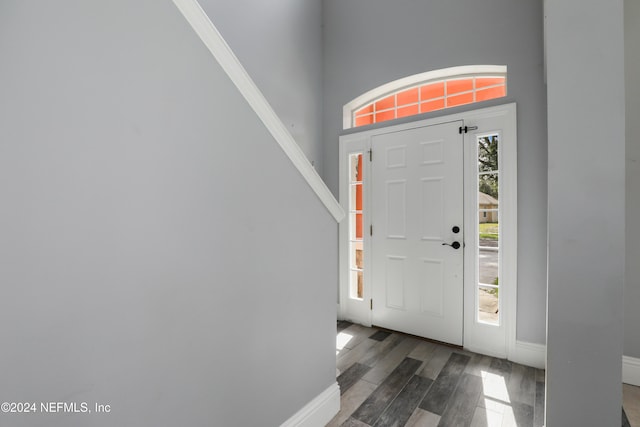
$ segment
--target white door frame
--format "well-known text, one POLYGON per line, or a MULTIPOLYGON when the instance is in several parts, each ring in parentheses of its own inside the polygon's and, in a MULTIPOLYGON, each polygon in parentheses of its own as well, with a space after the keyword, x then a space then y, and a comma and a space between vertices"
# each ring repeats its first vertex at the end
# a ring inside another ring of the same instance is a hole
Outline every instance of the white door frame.
MULTIPOLYGON (((346 213, 346 218, 339 223, 339 284, 338 315, 339 319, 344 319, 367 326, 371 326, 371 315, 370 302, 372 295, 370 278, 368 274, 363 275, 363 299, 350 298, 349 282, 350 270, 349 235, 349 226, 352 220, 352 216, 349 207, 350 186, 349 179, 349 163, 347 159, 350 154, 363 153, 365 157, 363 161, 363 174, 365 182, 370 175, 371 165, 367 156, 371 147, 370 138, 373 134, 360 132, 340 137, 339 184, 340 203, 346 213)), ((363 263, 365 267, 370 265, 371 255, 371 241, 365 230, 363 238, 363 263)), ((364 208, 368 206, 370 198, 370 188, 364 184, 363 197, 364 208)), ((370 209, 366 208, 363 211, 363 222, 365 226, 371 223, 370 214, 370 209)))
POLYGON ((516 103, 472 111, 465 113, 465 125, 471 129, 465 135, 465 227, 466 231, 465 262, 465 308, 464 347, 471 351, 502 358, 512 359, 516 353, 517 269, 517 152, 516 103), (499 133, 498 158, 500 174, 499 181, 499 234, 500 238, 499 269, 500 287, 499 310, 500 326, 494 326, 478 321, 476 309, 478 296, 476 254, 478 233, 477 200, 478 191, 477 176, 477 137, 499 133))
MULTIPOLYGON (((339 184, 339 197, 341 206, 348 212, 349 193, 347 156, 351 153, 361 152, 368 156, 368 151, 371 147, 371 137, 376 134, 400 131, 458 120, 462 120, 468 128, 479 127, 465 134, 464 148, 465 194, 465 242, 464 317, 463 346, 469 350, 493 356, 511 358, 515 355, 516 339, 517 283, 517 154, 516 103, 495 106, 428 119, 351 133, 340 137, 339 184), (477 158, 472 160, 477 135, 500 130, 501 138, 499 145, 500 179, 500 232, 501 246, 499 263, 500 269, 500 309, 501 325, 499 334, 493 327, 478 322, 475 303, 477 289, 475 257, 475 244, 470 239, 476 236, 477 218, 474 203, 477 192, 474 173, 477 173, 477 158), (500 128, 482 128, 485 123, 500 124, 500 128), (469 193, 474 195, 470 203, 469 193)), ((349 219, 339 224, 339 318, 370 326, 371 322, 370 300, 371 296, 371 282, 367 274, 371 251, 369 236, 364 232, 364 294, 361 300, 349 299, 349 248, 348 244, 349 219)), ((364 228, 368 229, 370 222, 368 205, 370 198, 370 189, 366 183, 370 173, 370 164, 367 160, 363 163, 364 183, 364 228)))

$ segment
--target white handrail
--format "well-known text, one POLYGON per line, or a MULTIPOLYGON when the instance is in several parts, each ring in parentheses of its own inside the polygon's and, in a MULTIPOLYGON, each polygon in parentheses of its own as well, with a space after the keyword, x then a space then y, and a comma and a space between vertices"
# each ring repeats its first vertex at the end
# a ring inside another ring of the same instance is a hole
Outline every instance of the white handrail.
POLYGON ((345 217, 345 212, 307 158, 290 133, 246 71, 240 62, 202 8, 197 0, 173 0, 174 3, 215 58, 274 138, 338 223, 345 217))

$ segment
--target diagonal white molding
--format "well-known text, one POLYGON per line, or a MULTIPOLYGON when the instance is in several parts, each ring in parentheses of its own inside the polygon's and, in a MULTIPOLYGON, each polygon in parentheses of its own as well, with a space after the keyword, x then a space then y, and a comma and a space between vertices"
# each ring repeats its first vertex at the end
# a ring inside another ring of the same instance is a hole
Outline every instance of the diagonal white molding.
POLYGON ((239 61, 222 36, 199 4, 197 0, 173 0, 174 3, 229 77, 280 146, 338 223, 345 217, 345 212, 336 200, 322 179, 315 170, 289 132, 239 61))

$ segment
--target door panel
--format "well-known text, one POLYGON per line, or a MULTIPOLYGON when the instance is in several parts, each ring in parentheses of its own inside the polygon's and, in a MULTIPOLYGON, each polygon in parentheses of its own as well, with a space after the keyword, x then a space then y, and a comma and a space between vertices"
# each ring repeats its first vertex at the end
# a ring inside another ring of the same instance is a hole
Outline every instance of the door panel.
POLYGON ((371 178, 372 259, 373 323, 379 326, 458 345, 462 345, 463 303, 463 250, 443 245, 455 241, 463 243, 463 138, 458 131, 461 121, 372 136, 371 142, 373 156, 371 178), (453 226, 459 226, 462 230, 455 235, 452 231, 453 226))

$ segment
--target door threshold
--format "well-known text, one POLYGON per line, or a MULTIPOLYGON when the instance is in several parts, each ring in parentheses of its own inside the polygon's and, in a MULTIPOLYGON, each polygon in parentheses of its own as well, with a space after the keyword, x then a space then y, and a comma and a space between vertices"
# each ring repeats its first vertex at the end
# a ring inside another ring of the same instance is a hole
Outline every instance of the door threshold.
POLYGON ((386 328, 372 324, 371 327, 379 330, 391 333, 399 334, 408 337, 416 338, 417 339, 428 342, 444 346, 460 350, 462 350, 465 348, 462 346, 453 344, 428 338, 407 333, 386 328))

